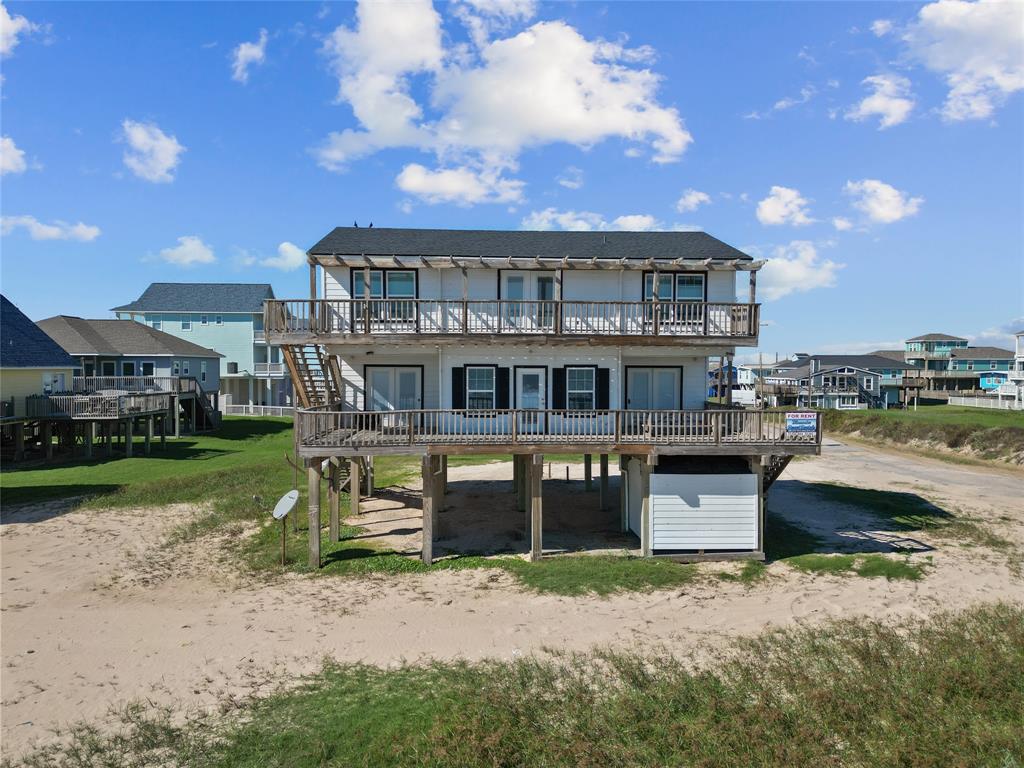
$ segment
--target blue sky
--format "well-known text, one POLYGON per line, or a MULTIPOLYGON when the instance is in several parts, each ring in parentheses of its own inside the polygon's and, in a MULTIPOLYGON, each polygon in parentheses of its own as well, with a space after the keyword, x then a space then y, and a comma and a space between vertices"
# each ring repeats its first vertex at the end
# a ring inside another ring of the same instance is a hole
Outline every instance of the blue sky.
POLYGON ((256 3, 250 4, 4 3, 2 42, 2 288, 34 319, 62 312, 100 318, 154 281, 270 281, 281 297, 302 297, 308 290, 300 253, 335 225, 477 228, 699 228, 771 262, 762 273, 763 353, 865 351, 925 332, 944 331, 999 345, 1024 316, 1024 5, 947 1, 932 3, 539 3, 528 0, 479 0, 437 5, 421 0, 396 4, 256 3))

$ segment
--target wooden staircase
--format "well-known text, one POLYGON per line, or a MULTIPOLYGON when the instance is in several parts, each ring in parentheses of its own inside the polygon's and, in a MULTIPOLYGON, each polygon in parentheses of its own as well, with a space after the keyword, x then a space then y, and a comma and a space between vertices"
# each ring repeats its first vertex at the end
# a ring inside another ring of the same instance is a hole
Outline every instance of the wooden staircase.
POLYGON ((290 373, 299 406, 305 408, 325 406, 337 406, 341 400, 341 371, 337 358, 329 354, 319 345, 284 345, 282 349, 285 363, 290 373))
POLYGON ((764 468, 763 485, 762 491, 766 493, 771 486, 783 472, 793 458, 793 455, 775 455, 768 457, 768 462, 764 468))

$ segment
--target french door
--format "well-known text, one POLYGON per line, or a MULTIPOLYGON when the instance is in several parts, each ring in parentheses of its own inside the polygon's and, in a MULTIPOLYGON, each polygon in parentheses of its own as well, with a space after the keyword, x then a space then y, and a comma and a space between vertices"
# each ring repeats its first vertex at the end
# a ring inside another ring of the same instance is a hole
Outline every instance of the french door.
POLYGON ((537 271, 502 271, 502 319, 503 327, 509 330, 534 332, 554 329, 554 300, 554 273, 537 271))
POLYGON ((626 407, 632 410, 678 410, 681 406, 681 367, 627 367, 627 378, 626 407))
MULTIPOLYGON (((422 406, 422 368, 406 366, 368 366, 366 370, 366 387, 367 397, 366 410, 384 412, 419 410, 422 406)), ((387 421, 389 425, 400 427, 409 425, 407 416, 396 414, 387 421)))

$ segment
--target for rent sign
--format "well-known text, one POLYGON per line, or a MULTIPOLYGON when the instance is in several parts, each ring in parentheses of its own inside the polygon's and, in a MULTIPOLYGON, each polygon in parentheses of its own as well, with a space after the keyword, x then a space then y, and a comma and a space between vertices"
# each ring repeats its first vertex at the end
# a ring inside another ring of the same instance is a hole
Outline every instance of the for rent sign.
POLYGON ((817 428, 817 413, 813 412, 790 412, 786 413, 786 432, 791 433, 815 433, 817 428))

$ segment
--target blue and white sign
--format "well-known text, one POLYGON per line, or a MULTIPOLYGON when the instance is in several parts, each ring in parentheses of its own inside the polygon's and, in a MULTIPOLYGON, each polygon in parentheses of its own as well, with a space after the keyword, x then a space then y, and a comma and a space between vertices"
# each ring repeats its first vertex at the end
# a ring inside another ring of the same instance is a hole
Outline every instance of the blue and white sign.
POLYGON ((786 412, 786 432, 791 433, 815 433, 817 429, 817 414, 814 412, 786 412))

